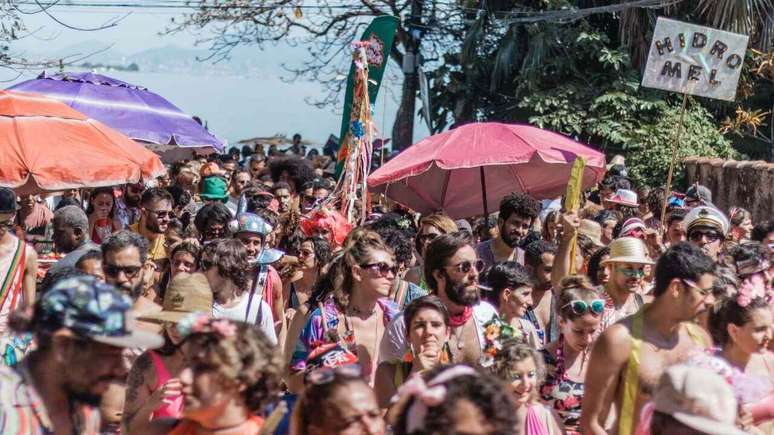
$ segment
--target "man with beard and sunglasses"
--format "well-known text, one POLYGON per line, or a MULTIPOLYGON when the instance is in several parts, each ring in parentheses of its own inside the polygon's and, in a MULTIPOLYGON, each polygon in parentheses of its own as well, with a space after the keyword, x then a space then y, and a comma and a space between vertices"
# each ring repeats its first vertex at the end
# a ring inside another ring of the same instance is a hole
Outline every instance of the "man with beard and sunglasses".
MULTIPOLYGON (((101 246, 103 259, 102 264, 106 282, 113 285, 120 291, 130 297, 133 302, 133 310, 139 315, 162 310, 161 306, 154 301, 156 295, 150 290, 156 268, 152 262, 148 261, 148 241, 138 234, 127 230, 121 230, 109 237, 101 246)), ((158 327, 154 324, 150 329, 158 331, 158 327)))
POLYGON ((158 188, 150 188, 142 194, 141 209, 142 213, 138 222, 129 226, 130 230, 142 236, 149 241, 149 248, 148 255, 151 260, 157 262, 166 260, 168 257, 166 250, 166 239, 165 234, 168 228, 170 222, 174 217, 173 204, 174 202, 172 196, 166 189, 158 188))
MULTIPOLYGON (((449 342, 450 360, 456 363, 478 364, 485 341, 484 336, 484 324, 497 315, 496 309, 490 304, 480 299, 479 274, 484 268, 483 262, 478 259, 469 235, 465 233, 452 233, 438 236, 427 247, 424 266, 425 277, 432 293, 439 297, 450 313, 451 336, 449 342)), ((402 313, 390 323, 382 339, 380 349, 380 361, 392 361, 402 358, 408 348, 405 322, 402 313)))
POLYGON ((520 193, 512 193, 502 199, 497 221, 498 231, 498 236, 480 243, 476 247, 477 257, 484 262, 486 268, 498 262, 509 261, 515 261, 524 266, 524 253, 520 245, 527 235, 540 211, 540 203, 528 195, 520 193))
POLYGON ((122 351, 128 347, 157 348, 162 345, 162 338, 155 334, 134 330, 130 317, 131 301, 112 286, 101 282, 93 277, 80 276, 60 280, 36 303, 32 317, 17 324, 21 332, 30 332, 34 335, 37 346, 16 368, 0 368, 0 423, 4 435, 63 434, 97 434, 100 428, 100 413, 97 408, 103 395, 113 383, 123 383, 128 375, 122 351))

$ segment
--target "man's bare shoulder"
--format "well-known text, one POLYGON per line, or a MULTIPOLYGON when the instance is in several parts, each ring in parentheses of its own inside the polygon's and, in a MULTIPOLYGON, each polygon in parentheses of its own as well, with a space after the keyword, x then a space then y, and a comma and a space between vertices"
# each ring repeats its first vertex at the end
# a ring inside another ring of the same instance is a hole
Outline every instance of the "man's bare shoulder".
POLYGON ((627 323, 628 318, 606 328, 597 339, 594 346, 594 354, 611 362, 618 363, 623 363, 628 359, 631 348, 631 335, 630 328, 631 322, 627 323))

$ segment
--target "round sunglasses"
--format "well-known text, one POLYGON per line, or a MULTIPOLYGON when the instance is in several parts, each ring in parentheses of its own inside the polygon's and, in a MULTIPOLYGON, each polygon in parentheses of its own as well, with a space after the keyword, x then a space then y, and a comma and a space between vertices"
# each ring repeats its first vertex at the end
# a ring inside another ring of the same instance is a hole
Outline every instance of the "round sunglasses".
POLYGON ((582 300, 574 300, 564 305, 562 308, 563 309, 569 306, 574 314, 580 316, 584 315, 590 311, 593 314, 598 315, 604 312, 605 305, 605 301, 602 299, 595 299, 589 302, 582 300))
POLYGON ((451 268, 457 270, 458 272, 468 274, 474 267, 478 273, 482 272, 485 268, 485 264, 483 260, 477 260, 473 262, 467 260, 454 265, 446 266, 446 268, 451 268))

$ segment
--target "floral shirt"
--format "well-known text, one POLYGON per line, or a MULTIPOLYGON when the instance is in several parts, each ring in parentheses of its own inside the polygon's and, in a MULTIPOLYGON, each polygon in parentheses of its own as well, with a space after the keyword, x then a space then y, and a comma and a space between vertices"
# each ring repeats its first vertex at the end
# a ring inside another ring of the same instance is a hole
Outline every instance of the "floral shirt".
MULTIPOLYGON (((311 313, 296 343, 290 363, 291 372, 297 372, 304 371, 306 367, 306 361, 310 352, 320 345, 326 342, 325 331, 322 324, 322 318, 320 307, 316 307, 311 313)), ((325 313, 325 317, 327 324, 327 329, 334 330, 338 329, 339 320, 343 315, 338 308, 333 298, 328 298, 323 306, 325 313)), ((384 314, 383 323, 386 327, 392 319, 400 313, 398 307, 391 299, 383 298, 377 301, 384 314)), ((349 335, 349 337, 344 337, 347 346, 352 353, 357 353, 353 342, 349 342, 348 338, 357 339, 349 335)))
POLYGON ((565 428, 565 434, 579 434, 579 427, 581 412, 581 403, 584 392, 584 383, 573 381, 564 377, 562 373, 557 373, 558 360, 546 349, 539 350, 543 355, 545 361, 546 371, 546 378, 540 390, 541 399, 550 407, 554 409, 563 421, 565 428))

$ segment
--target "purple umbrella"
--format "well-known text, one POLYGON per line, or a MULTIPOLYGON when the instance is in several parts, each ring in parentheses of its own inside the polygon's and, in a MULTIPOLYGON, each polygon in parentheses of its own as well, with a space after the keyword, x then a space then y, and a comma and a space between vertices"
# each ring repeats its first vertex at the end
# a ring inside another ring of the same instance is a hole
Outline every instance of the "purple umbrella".
POLYGON ((86 115, 120 131, 132 139, 150 144, 149 148, 163 156, 164 160, 178 158, 191 152, 193 148, 200 148, 203 152, 211 147, 220 152, 224 151, 225 143, 213 135, 190 116, 162 97, 144 88, 99 74, 89 73, 58 73, 50 76, 44 71, 35 79, 16 84, 8 89, 39 93, 59 100, 86 115))

